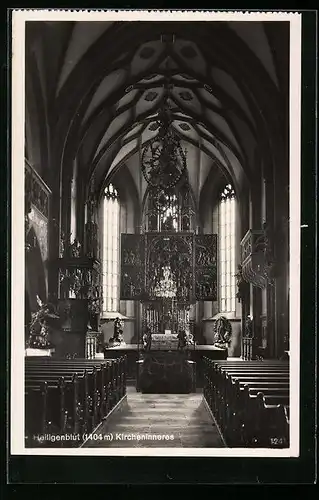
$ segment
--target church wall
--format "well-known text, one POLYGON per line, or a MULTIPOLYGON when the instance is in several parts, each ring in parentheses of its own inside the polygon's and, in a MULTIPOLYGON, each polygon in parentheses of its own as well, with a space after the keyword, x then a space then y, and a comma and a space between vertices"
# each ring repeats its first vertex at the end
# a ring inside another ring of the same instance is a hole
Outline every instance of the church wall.
MULTIPOLYGON (((219 231, 218 222, 219 224, 219 208, 217 200, 217 194, 221 185, 226 179, 220 178, 220 174, 216 172, 213 180, 210 180, 212 186, 203 195, 201 202, 201 213, 202 229, 204 233, 213 233, 218 235, 219 231)), ((202 333, 205 344, 214 344, 214 325, 215 319, 219 314, 219 300, 212 302, 203 302, 203 313, 202 318, 197 319, 202 322, 202 333)), ((232 343, 229 349, 229 355, 235 357, 240 357, 241 353, 241 305, 236 299, 236 308, 235 313, 225 313, 225 315, 230 321, 232 325, 232 343)), ((240 204, 238 199, 236 214, 236 269, 240 259, 240 253, 241 227, 240 204)))
POLYGON ((232 327, 232 340, 230 346, 228 350, 228 355, 234 357, 240 357, 241 355, 241 322, 240 318, 235 320, 230 320, 232 327))
POLYGON ((33 229, 30 230, 30 237, 27 239, 27 243, 32 241, 32 244, 36 243, 36 246, 27 252, 25 262, 25 288, 29 298, 30 310, 33 312, 38 311, 37 296, 38 295, 42 301, 46 301, 47 297, 47 278, 38 243, 38 240, 33 238, 37 238, 33 229))
POLYGON ((49 215, 51 194, 50 190, 38 173, 28 161, 25 161, 25 183, 26 199, 25 208, 28 219, 28 229, 25 235, 27 248, 25 263, 25 287, 28 292, 31 309, 33 311, 38 310, 36 299, 37 294, 42 301, 46 301, 48 294, 48 273, 49 251, 49 215))
POLYGON ((77 159, 75 159, 73 163, 73 176, 72 176, 70 193, 71 199, 71 204, 70 211, 71 209, 70 226, 70 231, 72 242, 76 236, 77 237, 76 219, 77 205, 77 169, 78 171, 77 159))
POLYGON ((48 96, 46 66, 44 51, 44 47, 38 43, 36 32, 32 33, 32 29, 26 27, 26 43, 25 86, 26 95, 25 104, 25 134, 26 142, 25 153, 32 166, 39 174, 46 183, 51 184, 52 176, 49 169, 50 153, 50 131, 48 117, 48 96))
MULTIPOLYGON (((134 182, 128 170, 124 164, 120 172, 115 174, 110 181, 116 188, 119 194, 120 202, 120 234, 125 233, 134 234, 137 230, 139 218, 139 211, 137 195, 134 191, 135 187, 134 182)), ((119 300, 119 305, 117 311, 106 313, 104 317, 102 313, 100 321, 102 331, 104 335, 104 341, 108 342, 113 335, 114 319, 119 315, 124 322, 124 329, 123 333, 124 341, 128 344, 135 343, 136 319, 136 307, 134 301, 123 300, 119 300)), ((101 203, 100 207, 99 226, 101 234, 101 241, 102 243, 103 220, 103 204, 101 203)), ((103 260, 103 250, 101 247, 101 259, 103 260)))

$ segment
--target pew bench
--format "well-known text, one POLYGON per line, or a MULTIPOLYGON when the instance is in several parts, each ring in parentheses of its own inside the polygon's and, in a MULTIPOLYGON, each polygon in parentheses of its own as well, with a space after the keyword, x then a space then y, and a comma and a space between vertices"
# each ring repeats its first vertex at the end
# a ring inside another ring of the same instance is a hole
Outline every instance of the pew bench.
POLYGON ((68 432, 73 433, 86 432, 94 427, 95 422, 94 417, 91 392, 90 393, 89 374, 82 372, 68 374, 62 371, 58 373, 49 373, 45 371, 36 373, 27 373, 25 378, 26 400, 26 413, 32 417, 36 412, 38 408, 30 406, 32 403, 29 396, 30 391, 39 391, 44 384, 46 384, 47 389, 45 398, 41 406, 45 408, 45 417, 41 426, 48 433, 56 433, 63 434, 68 432))
MULTIPOLYGON (((25 390, 26 412, 26 440, 29 446, 44 445, 43 441, 36 444, 35 437, 40 434, 44 435, 73 433, 79 436, 75 442, 66 442, 67 446, 74 445, 79 446, 82 441, 81 437, 84 433, 91 432, 110 412, 117 403, 126 393, 126 361, 124 357, 113 360, 60 359, 40 358, 25 358, 25 390)), ((57 447, 57 442, 52 444, 57 447)), ((45 446, 50 445, 47 441, 45 446)), ((61 442, 61 447, 65 444, 61 442)))
POLYGON ((205 359, 205 379, 204 396, 218 423, 228 446, 257 446, 270 447, 274 446, 287 447, 289 442, 289 364, 277 361, 271 362, 257 362, 245 361, 215 362, 205 359))
POLYGON ((126 359, 124 357, 115 359, 101 360, 77 359, 72 360, 56 359, 48 358, 41 362, 41 363, 35 358, 27 362, 28 370, 30 367, 43 366, 50 366, 50 369, 55 369, 56 367, 60 367, 64 369, 70 369, 75 371, 80 368, 89 369, 86 367, 94 367, 98 370, 102 370, 106 368, 109 373, 103 372, 101 375, 99 371, 97 373, 97 377, 106 377, 112 384, 111 390, 116 392, 116 402, 124 396, 126 392, 126 359))

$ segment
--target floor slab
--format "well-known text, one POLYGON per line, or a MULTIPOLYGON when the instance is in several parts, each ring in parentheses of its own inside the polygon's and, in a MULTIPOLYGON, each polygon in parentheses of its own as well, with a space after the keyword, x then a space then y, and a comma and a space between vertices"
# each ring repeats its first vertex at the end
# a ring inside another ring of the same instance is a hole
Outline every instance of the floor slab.
POLYGON ((140 448, 173 447, 199 448, 212 447, 225 447, 216 423, 205 405, 202 393, 184 394, 144 394, 136 392, 134 387, 128 387, 126 400, 109 419, 102 423, 95 431, 99 439, 87 441, 82 447, 96 447, 121 448, 136 447, 140 448))

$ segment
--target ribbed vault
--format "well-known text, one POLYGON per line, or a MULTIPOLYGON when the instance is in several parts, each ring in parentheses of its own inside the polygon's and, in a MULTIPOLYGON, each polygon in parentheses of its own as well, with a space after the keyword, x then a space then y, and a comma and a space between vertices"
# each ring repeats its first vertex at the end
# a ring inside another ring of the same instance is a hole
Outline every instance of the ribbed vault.
POLYGON ((168 22, 52 22, 48 23, 29 23, 26 30, 30 40, 42 37, 42 45, 29 43, 30 52, 27 56, 35 61, 35 72, 30 78, 39 80, 42 94, 42 113, 46 118, 49 131, 48 138, 53 153, 50 168, 60 168, 60 184, 71 179, 74 159, 77 159, 81 174, 87 185, 94 174, 95 184, 101 187, 125 163, 135 179, 134 170, 139 168, 139 152, 158 132, 156 121, 163 98, 167 98, 174 118, 173 126, 189 154, 188 169, 194 192, 199 196, 212 166, 218 167, 234 184, 238 191, 255 176, 261 147, 273 146, 275 140, 281 139, 285 102, 282 98, 286 83, 280 66, 281 54, 273 51, 272 40, 281 35, 274 23, 210 22, 168 22))

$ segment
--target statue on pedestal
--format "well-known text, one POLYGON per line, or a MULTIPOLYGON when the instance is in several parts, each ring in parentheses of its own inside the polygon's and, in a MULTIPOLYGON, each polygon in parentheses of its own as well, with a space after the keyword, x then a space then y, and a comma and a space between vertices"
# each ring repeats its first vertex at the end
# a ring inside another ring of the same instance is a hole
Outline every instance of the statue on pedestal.
POLYGON ((60 317, 57 313, 55 306, 51 303, 44 303, 37 295, 37 303, 39 307, 38 311, 34 312, 31 319, 29 337, 26 344, 26 348, 47 349, 54 347, 50 339, 50 335, 54 330, 58 330, 60 327, 60 317))
POLYGON ((144 334, 142 339, 143 341, 143 347, 145 350, 149 350, 151 347, 151 332, 150 328, 147 328, 146 332, 144 334))
POLYGON ((87 213, 87 221, 85 225, 85 252, 88 257, 94 258, 98 258, 98 226, 96 221, 97 215, 97 201, 96 194, 94 191, 94 178, 91 185, 90 192, 86 203, 87 213))
POLYGON ((98 246, 97 235, 98 229, 97 224, 93 221, 88 221, 86 224, 86 254, 87 256, 97 258, 98 256, 98 246))
POLYGON ((230 321, 224 316, 220 316, 215 322, 214 327, 214 346, 225 349, 229 347, 231 343, 232 330, 232 326, 230 321))
POLYGON ((119 319, 121 318, 117 317, 114 322, 114 330, 113 337, 110 338, 109 343, 112 346, 125 345, 125 343, 123 337, 123 322, 119 319))
POLYGON ((186 329, 186 344, 189 345, 193 345, 195 344, 193 335, 192 335, 189 330, 188 332, 186 329))
POLYGON ((236 274, 237 282, 237 290, 236 297, 239 303, 243 301, 245 296, 245 290, 247 286, 247 282, 245 281, 243 277, 242 266, 240 265, 238 265, 238 270, 236 274))

